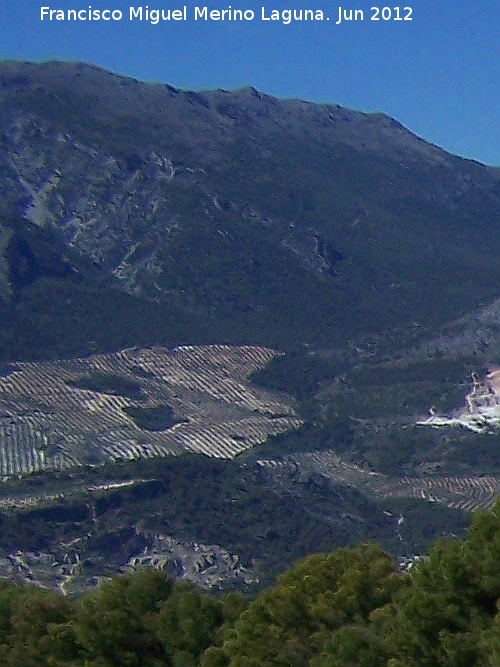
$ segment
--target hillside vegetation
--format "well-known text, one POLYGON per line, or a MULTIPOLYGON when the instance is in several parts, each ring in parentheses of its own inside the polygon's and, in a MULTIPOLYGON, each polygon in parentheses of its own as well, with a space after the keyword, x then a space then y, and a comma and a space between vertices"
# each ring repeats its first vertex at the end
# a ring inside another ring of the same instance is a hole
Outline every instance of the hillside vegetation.
POLYGON ((390 558, 376 546, 367 544, 306 557, 278 578, 277 582, 249 601, 232 592, 216 597, 201 592, 186 582, 174 582, 159 570, 145 570, 111 580, 75 600, 32 587, 3 583, 0 588, 0 661, 6 667, 189 667, 490 667, 500 664, 500 506, 499 502, 489 513, 477 513, 465 538, 442 540, 435 544, 426 559, 416 562, 407 573, 398 571, 390 558))

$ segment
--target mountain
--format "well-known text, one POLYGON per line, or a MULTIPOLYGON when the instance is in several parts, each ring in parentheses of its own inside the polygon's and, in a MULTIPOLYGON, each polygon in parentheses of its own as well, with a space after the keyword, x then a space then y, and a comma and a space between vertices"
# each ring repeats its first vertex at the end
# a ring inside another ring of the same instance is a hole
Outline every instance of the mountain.
POLYGON ((59 565, 68 557, 72 579, 86 555, 92 575, 101 556, 119 568, 168 537, 168 544, 203 545, 226 567, 235 553, 253 573, 246 578, 255 581, 309 551, 376 535, 398 557, 423 551, 436 535, 464 528, 469 510, 490 505, 500 486, 496 425, 485 434, 456 428, 452 412, 465 402, 472 372, 481 378, 500 361, 499 315, 500 170, 451 155, 424 141, 384 114, 365 114, 334 105, 277 99, 255 90, 192 92, 118 76, 83 63, 0 63, 0 323, 1 470, 5 480, 3 549, 50 553, 59 565), (17 535, 11 526, 27 515, 37 530, 17 535), (120 535, 126 547, 113 560, 113 541, 105 535, 120 535), (234 359, 247 360, 249 355, 261 361, 235 372, 234 359), (77 557, 59 553, 62 543, 78 544, 77 557), (448 417, 426 424, 428 410, 448 417), (224 478, 224 501, 212 497, 224 478), (173 487, 175 492, 170 515, 164 507, 173 487), (189 470, 200 483, 180 482, 189 470), (193 450, 209 456, 190 463, 193 450), (80 517, 75 526, 66 504, 80 517))
POLYGON ((296 100, 281 101, 249 88, 237 91, 183 92, 168 86, 145 84, 80 64, 49 63, 42 65, 4 63, 0 71, 1 88, 0 107, 3 131, 1 157, 4 225, 12 228, 12 217, 23 217, 21 240, 4 231, 7 258, 2 273, 3 294, 8 295, 40 273, 55 278, 49 256, 42 261, 26 239, 26 223, 53 235, 110 286, 117 285, 128 294, 163 304, 163 308, 200 318, 194 336, 283 346, 300 342, 333 346, 361 333, 380 334, 416 322, 435 325, 457 317, 496 296, 498 239, 495 227, 500 197, 500 171, 452 156, 420 139, 386 115, 357 113, 334 105, 316 105, 296 100), (7 268, 9 252, 15 265, 26 268, 7 268))

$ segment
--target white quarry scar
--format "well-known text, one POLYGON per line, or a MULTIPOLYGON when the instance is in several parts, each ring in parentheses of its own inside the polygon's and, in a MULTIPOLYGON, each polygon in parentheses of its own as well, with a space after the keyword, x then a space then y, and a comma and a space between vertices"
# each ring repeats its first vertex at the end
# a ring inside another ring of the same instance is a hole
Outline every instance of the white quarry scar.
POLYGON ((486 376, 484 380, 480 380, 476 373, 472 373, 472 388, 465 398, 465 406, 447 415, 437 415, 432 407, 429 418, 417 421, 417 424, 435 427, 452 426, 462 426, 478 433, 493 433, 500 430, 500 369, 494 367, 486 376))

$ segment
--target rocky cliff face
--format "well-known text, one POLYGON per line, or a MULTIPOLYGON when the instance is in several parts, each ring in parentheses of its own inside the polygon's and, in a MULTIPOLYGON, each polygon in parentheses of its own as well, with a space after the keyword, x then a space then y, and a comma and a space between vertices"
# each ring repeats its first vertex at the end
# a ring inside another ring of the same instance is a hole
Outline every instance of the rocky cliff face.
POLYGON ((73 136, 55 130, 46 120, 28 116, 16 118, 6 130, 10 168, 18 203, 18 211, 34 224, 43 228, 55 229, 66 244, 118 279, 125 289, 154 296, 159 287, 155 287, 154 276, 158 273, 160 265, 158 256, 161 248, 175 224, 165 210, 165 194, 174 176, 174 168, 169 159, 152 152, 137 160, 136 164, 128 163, 86 144, 81 143, 73 136))

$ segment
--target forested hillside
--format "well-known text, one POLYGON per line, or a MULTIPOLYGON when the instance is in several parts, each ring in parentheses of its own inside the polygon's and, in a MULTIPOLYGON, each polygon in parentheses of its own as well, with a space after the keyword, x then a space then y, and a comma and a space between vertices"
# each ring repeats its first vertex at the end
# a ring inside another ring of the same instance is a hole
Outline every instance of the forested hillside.
POLYGON ((211 596, 182 581, 175 583, 158 570, 146 570, 116 578, 75 600, 27 585, 22 587, 6 582, 0 588, 0 663, 6 667, 232 667, 484 667, 500 664, 500 502, 492 511, 477 513, 465 538, 440 541, 431 549, 428 557, 415 563, 409 572, 399 572, 390 558, 376 546, 368 544, 307 557, 279 577, 276 583, 249 601, 234 593, 211 596))

